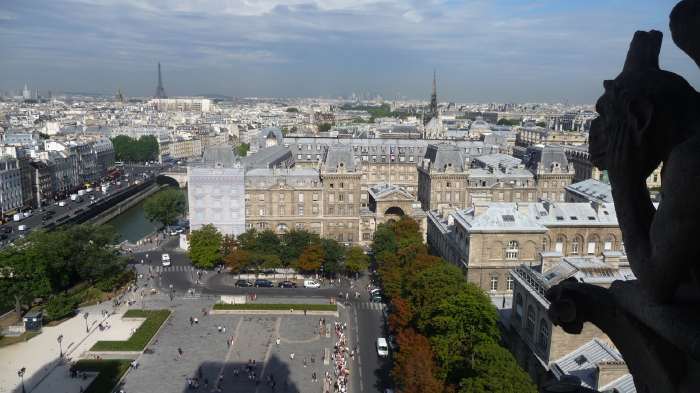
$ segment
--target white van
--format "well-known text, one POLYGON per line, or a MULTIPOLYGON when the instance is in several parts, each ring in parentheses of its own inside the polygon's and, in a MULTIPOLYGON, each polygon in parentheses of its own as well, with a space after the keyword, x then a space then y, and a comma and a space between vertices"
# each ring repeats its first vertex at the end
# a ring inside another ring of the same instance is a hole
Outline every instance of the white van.
POLYGON ((320 283, 314 280, 304 280, 304 287, 307 288, 320 288, 320 283))
POLYGON ((376 343, 377 353, 379 357, 387 357, 389 353, 388 345, 386 339, 382 337, 378 337, 376 343))
POLYGON ((163 254, 162 255, 162 266, 166 267, 171 265, 170 257, 169 254, 165 253, 163 254))

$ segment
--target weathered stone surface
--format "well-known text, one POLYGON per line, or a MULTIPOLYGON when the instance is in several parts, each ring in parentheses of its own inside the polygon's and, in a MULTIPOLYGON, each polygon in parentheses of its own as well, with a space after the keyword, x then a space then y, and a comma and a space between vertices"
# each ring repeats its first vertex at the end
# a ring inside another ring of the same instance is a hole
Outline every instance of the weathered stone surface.
MULTIPOLYGON (((608 335, 623 355, 639 392, 700 392, 700 317, 696 314, 700 307, 700 249, 695 247, 697 226, 700 221, 700 204, 695 199, 700 191, 700 95, 681 76, 659 69, 659 56, 663 34, 653 31, 635 33, 622 71, 615 79, 604 82, 605 92, 597 102, 599 117, 592 124, 590 135, 590 157, 597 167, 608 170, 618 218, 630 264, 638 282, 616 282, 608 289, 566 280, 550 290, 547 295, 552 304, 549 311, 551 320, 569 333, 580 333, 584 321, 592 322, 608 335), (657 210, 652 204, 644 180, 660 163, 664 164, 662 180, 662 201, 657 210)), ((683 0, 675 7, 671 15, 671 30, 675 43, 700 65, 700 0, 683 0)), ((547 387, 545 391, 584 391, 563 380, 560 385, 547 387)))

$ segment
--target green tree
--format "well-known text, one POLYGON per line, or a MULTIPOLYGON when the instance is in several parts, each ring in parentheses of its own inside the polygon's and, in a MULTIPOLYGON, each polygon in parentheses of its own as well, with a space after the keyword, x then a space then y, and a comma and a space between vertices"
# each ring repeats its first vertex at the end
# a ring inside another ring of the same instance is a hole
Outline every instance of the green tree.
POLYGON ((517 119, 510 119, 502 118, 497 121, 497 125, 513 126, 520 125, 521 123, 521 121, 517 119))
POLYGON ((323 248, 320 244, 312 244, 307 246, 299 257, 297 261, 297 268, 301 271, 305 273, 309 273, 314 272, 319 270, 324 259, 323 248))
POLYGON ((257 246, 256 247, 257 239, 257 231, 252 228, 246 231, 238 236, 237 240, 241 249, 248 251, 255 251, 257 246))
POLYGON ((291 230, 291 231, 284 233, 281 238, 284 247, 281 249, 280 254, 282 261, 285 266, 290 266, 302 253, 306 247, 313 243, 319 243, 320 239, 318 235, 304 230, 291 230))
POLYGON ((385 224, 380 224, 375 231, 373 240, 372 249, 374 254, 377 255, 385 251, 391 253, 396 253, 398 249, 398 240, 396 235, 393 231, 390 225, 387 223, 385 224))
POLYGON ((473 360, 469 359, 464 368, 468 369, 468 377, 461 380, 459 393, 536 393, 537 389, 528 376, 517 364, 512 354, 495 342, 488 340, 477 345, 473 352, 473 360))
POLYGON ((288 107, 286 110, 287 113, 297 113, 300 111, 297 108, 293 107, 288 107))
POLYGON ((59 295, 52 296, 46 304, 44 310, 46 318, 50 321, 58 320, 74 314, 79 304, 78 299, 74 296, 63 294, 57 294, 59 295))
POLYGON ((248 152, 250 148, 250 144, 248 143, 241 143, 237 146, 236 146, 234 150, 236 154, 237 155, 241 157, 246 157, 248 152))
POLYGON ((323 238, 325 239, 321 239, 321 244, 323 251, 323 263, 322 261, 323 274, 329 276, 335 276, 339 272, 341 261, 345 254, 345 247, 333 239, 323 238))
POLYGON ((363 271, 367 269, 369 264, 369 259, 361 247, 355 246, 346 249, 345 262, 345 270, 348 275, 353 275, 363 271))
POLYGON ((265 230, 258 233, 255 245, 256 246, 252 249, 258 253, 268 255, 278 255, 280 251, 280 240, 278 236, 271 230, 265 230))
POLYGON ((133 162, 141 162, 157 160, 159 151, 159 145, 155 136, 149 135, 142 136, 137 140, 124 135, 120 135, 111 139, 115 153, 115 157, 118 161, 133 162))
POLYGON ((189 256, 195 266, 202 268, 211 268, 222 259, 220 252, 223 238, 220 232, 211 224, 207 224, 197 230, 191 231, 189 238, 189 256))
POLYGON ((536 126, 541 127, 547 127, 547 123, 543 122, 538 122, 537 121, 536 126))
POLYGON ((318 127, 319 132, 325 132, 329 131, 332 127, 332 124, 328 123, 320 123, 318 127))
POLYGON ((144 210, 146 218, 152 222, 159 222, 163 226, 171 225, 175 223, 179 217, 183 215, 186 211, 187 206, 186 202, 186 198, 183 192, 178 189, 172 188, 168 188, 149 197, 144 204, 144 210))
POLYGON ((0 293, 1 297, 13 300, 15 311, 18 318, 21 318, 23 306, 28 305, 36 298, 48 295, 51 291, 51 286, 42 261, 33 257, 30 253, 25 251, 23 247, 27 246, 27 242, 15 242, 16 247, 7 247, 0 252, 0 293))

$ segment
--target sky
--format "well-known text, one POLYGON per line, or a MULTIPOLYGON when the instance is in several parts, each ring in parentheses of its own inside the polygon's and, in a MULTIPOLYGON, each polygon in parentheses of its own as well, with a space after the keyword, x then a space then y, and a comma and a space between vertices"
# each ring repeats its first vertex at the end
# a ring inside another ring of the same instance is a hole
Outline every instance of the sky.
POLYGON ((668 32, 668 14, 677 1, 667 0, 273 0, 6 0, 0 1, 0 90, 19 90, 26 84, 41 91, 113 93, 120 89, 128 96, 145 96, 155 94, 158 61, 162 63, 165 90, 169 96, 213 94, 242 97, 334 97, 356 93, 375 93, 387 98, 430 99, 433 69, 438 72, 438 100, 458 102, 546 102, 593 103, 602 91, 602 80, 614 78, 621 68, 633 31, 655 29, 664 32, 661 66, 684 76, 697 88, 700 84, 700 71, 673 43, 668 32))

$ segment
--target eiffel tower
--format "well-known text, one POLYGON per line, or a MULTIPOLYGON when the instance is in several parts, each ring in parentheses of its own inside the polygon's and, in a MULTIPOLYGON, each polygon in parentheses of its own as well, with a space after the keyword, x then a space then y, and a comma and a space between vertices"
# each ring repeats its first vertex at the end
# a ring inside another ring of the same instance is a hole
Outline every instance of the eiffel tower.
POLYGON ((159 98, 159 99, 163 98, 167 98, 163 85, 161 71, 161 66, 159 62, 158 64, 158 84, 156 89, 155 98, 159 98))

